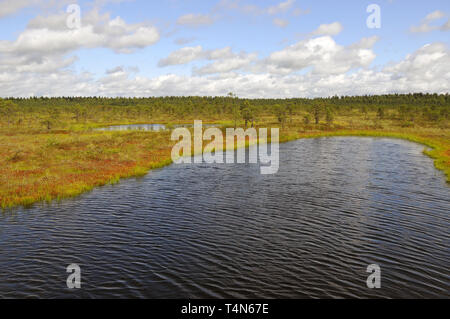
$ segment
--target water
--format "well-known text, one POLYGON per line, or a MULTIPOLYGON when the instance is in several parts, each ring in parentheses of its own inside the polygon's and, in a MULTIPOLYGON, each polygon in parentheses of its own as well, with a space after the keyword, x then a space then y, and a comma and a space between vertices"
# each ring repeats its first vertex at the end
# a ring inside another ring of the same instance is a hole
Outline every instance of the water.
POLYGON ((371 297, 394 298, 449 298, 450 278, 449 228, 450 224, 450 190, 442 173, 434 169, 432 160, 422 154, 423 147, 406 141, 368 138, 327 138, 296 141, 280 145, 280 172, 275 176, 262 176, 258 166, 249 164, 173 166, 152 172, 143 178, 125 180, 116 185, 98 188, 77 198, 49 205, 39 204, 33 208, 0 215, 0 297, 113 298, 202 298, 366 298, 371 297), (69 291, 66 287, 66 266, 77 262, 82 268, 82 290, 69 291), (380 264, 382 270, 381 289, 371 290, 366 287, 367 265, 380 264))

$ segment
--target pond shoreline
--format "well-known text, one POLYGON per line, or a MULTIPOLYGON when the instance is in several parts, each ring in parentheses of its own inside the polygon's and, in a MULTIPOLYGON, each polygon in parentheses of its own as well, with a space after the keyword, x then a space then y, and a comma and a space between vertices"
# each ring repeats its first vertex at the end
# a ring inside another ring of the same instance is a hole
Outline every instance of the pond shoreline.
POLYGON ((260 175, 260 169, 265 163, 248 165, 232 164, 171 165, 142 177, 123 180, 120 184, 101 187, 72 200, 36 205, 30 209, 8 214, 0 214, 1 233, 0 240, 5 243, 0 264, 7 271, 0 274, 0 295, 5 298, 198 298, 374 298, 441 298, 448 295, 449 260, 446 245, 450 223, 450 190, 432 164, 432 160, 422 154, 423 147, 419 144, 397 139, 363 137, 324 137, 315 139, 301 139, 280 145, 280 169, 277 175, 260 175), (84 286, 76 291, 67 290, 64 279, 65 267, 73 262, 81 267, 84 286), (366 289, 366 268, 375 263, 382 269, 383 289, 366 289))
MULTIPOLYGON (((307 138, 340 137, 366 137, 393 138, 406 140, 418 143, 430 148, 430 150, 423 150, 424 154, 434 159, 434 164, 437 169, 443 171, 447 179, 447 183, 450 183, 450 147, 441 142, 436 137, 422 136, 405 132, 385 131, 363 130, 338 130, 336 131, 298 132, 295 134, 284 134, 281 130, 280 139, 280 143, 307 138)), ((19 207, 29 207, 36 203, 57 201, 78 196, 95 188, 110 184, 118 183, 122 179, 142 176, 148 174, 151 170, 167 166, 173 163, 167 148, 159 157, 157 161, 143 162, 126 167, 116 174, 111 177, 97 179, 95 183, 82 185, 77 189, 72 189, 67 192, 63 190, 58 193, 46 194, 37 198, 18 198, 7 203, 2 201, 2 210, 13 209, 19 207)), ((134 132, 142 132, 140 131, 131 131, 134 132)), ((196 154, 191 153, 191 156, 196 154)))

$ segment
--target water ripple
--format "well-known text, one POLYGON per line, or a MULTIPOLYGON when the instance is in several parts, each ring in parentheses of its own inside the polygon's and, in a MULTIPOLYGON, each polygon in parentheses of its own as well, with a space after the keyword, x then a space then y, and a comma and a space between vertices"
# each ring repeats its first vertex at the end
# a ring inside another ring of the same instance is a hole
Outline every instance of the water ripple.
POLYGON ((272 176, 261 176, 257 165, 215 165, 173 166, 152 172, 143 178, 125 180, 116 185, 102 187, 80 197, 49 205, 40 204, 31 209, 0 214, 0 297, 5 298, 340 298, 449 298, 450 266, 449 240, 450 218, 450 187, 446 186, 442 174, 434 169, 431 159, 424 156, 420 145, 398 140, 363 138, 326 138, 297 141, 281 145, 280 173, 272 176), (73 263, 80 264, 82 271, 82 289, 74 291, 66 289, 66 266, 73 263), (382 267, 382 289, 372 291, 366 287, 366 267, 374 262, 382 267))

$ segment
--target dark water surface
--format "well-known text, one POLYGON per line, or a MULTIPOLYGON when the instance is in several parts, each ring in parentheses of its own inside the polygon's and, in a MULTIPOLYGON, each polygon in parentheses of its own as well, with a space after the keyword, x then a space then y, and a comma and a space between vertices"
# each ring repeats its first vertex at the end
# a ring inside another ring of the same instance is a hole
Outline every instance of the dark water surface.
POLYGON ((276 175, 261 175, 257 164, 172 166, 152 172, 143 178, 125 180, 116 185, 103 187, 71 200, 0 214, 0 297, 126 297, 171 298, 224 297, 231 298, 390 297, 450 297, 450 254, 449 250, 450 224, 450 187, 446 185, 443 174, 434 168, 432 160, 422 154, 423 147, 406 141, 368 138, 326 138, 295 141, 280 145, 280 172, 276 175), (73 291, 67 289, 65 268, 72 263, 80 264, 82 272, 82 289, 73 291), (379 264, 382 270, 381 289, 371 290, 366 287, 366 269, 369 264, 379 264))

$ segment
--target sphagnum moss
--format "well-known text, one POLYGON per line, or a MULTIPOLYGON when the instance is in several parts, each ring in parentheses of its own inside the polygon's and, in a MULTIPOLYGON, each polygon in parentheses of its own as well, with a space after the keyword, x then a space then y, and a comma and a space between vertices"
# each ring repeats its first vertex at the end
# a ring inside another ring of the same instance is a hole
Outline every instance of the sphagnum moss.
MULTIPOLYGON (((36 202, 58 200, 76 196, 103 185, 117 183, 120 179, 147 174, 150 170, 171 164, 171 150, 174 143, 170 139, 170 132, 102 132, 80 131, 63 131, 65 132, 37 134, 24 132, 15 134, 0 134, 0 147, 3 155, 0 159, 1 168, 0 183, 0 206, 4 209, 19 206, 29 206, 36 202), (19 146, 20 155, 17 154, 19 146)), ((445 172, 450 184, 450 134, 444 130, 427 129, 414 131, 410 129, 396 130, 353 130, 345 129, 321 131, 304 131, 304 127, 291 126, 280 131, 280 142, 288 142, 296 139, 341 136, 379 137, 398 138, 420 143, 430 148, 423 152, 435 160, 435 167, 445 172)), ((267 123, 266 128, 274 124, 267 123)))

